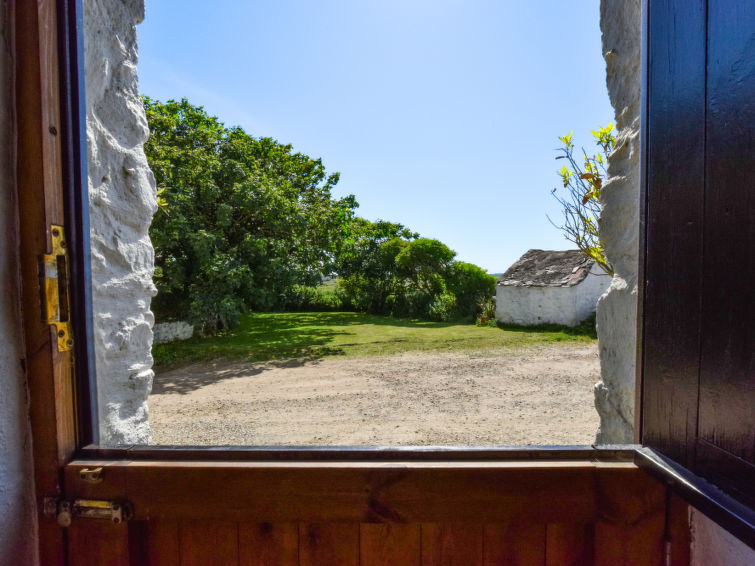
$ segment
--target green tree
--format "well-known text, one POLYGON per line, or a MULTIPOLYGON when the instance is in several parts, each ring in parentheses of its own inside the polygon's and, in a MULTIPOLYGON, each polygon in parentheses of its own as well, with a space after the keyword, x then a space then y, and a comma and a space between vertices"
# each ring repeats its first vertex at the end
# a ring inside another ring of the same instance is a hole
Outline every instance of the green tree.
POLYGON ((575 147, 572 141, 572 133, 558 138, 564 146, 558 149, 562 154, 555 159, 567 159, 569 166, 563 166, 559 173, 563 186, 563 191, 553 188, 552 193, 563 209, 563 222, 557 225, 549 218, 553 225, 560 229, 566 238, 573 243, 585 254, 592 259, 609 275, 613 275, 613 266, 606 258, 603 245, 599 237, 598 221, 602 207, 600 197, 606 172, 607 159, 614 146, 616 140, 613 134, 613 124, 609 123, 606 127, 591 132, 601 150, 598 154, 590 156, 582 148, 581 166, 574 154, 575 147))
POLYGON ((208 332, 233 325, 241 313, 248 309, 265 310, 277 307, 286 291, 296 285, 314 285, 334 269, 357 204, 353 196, 335 200, 330 193, 340 178, 337 173, 328 175, 321 161, 293 151, 290 145, 281 144, 270 138, 255 138, 240 128, 227 128, 217 119, 186 100, 161 102, 145 97, 144 102, 151 134, 144 147, 159 189, 160 209, 150 231, 156 252, 156 283, 159 293, 152 305, 158 318, 187 318, 208 332))

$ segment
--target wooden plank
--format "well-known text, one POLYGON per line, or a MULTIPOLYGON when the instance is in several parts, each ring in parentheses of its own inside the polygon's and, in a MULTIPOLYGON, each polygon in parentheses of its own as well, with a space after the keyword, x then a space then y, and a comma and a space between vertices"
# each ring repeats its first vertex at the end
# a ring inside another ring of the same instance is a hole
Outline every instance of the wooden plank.
POLYGON ((300 551, 299 558, 301 566, 358 566, 360 549, 359 540, 359 523, 323 523, 319 524, 303 523, 299 527, 299 547, 300 551))
MULTIPOLYGON (((124 497, 133 503, 136 519, 215 519, 254 522, 403 522, 538 523, 572 521, 585 523, 597 521, 604 511, 598 509, 598 471, 594 462, 566 463, 519 463, 469 462, 448 464, 427 462, 363 463, 308 463, 118 462, 109 462, 108 474, 122 469, 126 475, 124 497)), ((600 468, 600 505, 615 505, 622 500, 623 484, 635 477, 645 486, 647 475, 628 462, 600 468)), ((74 476, 81 467, 95 465, 96 461, 77 461, 68 466, 74 476)), ((639 509, 658 503, 646 498, 639 498, 633 505, 639 509)), ((75 496, 80 486, 72 485, 70 495, 75 496)))
POLYGON ((668 566, 689 566, 691 562, 690 550, 691 548, 691 535, 689 519, 689 505, 681 498, 671 493, 668 511, 669 515, 668 519, 671 547, 671 564, 668 566))
POLYGON ((694 444, 697 416, 697 379, 699 363, 700 304, 700 286, 702 271, 705 114, 705 0, 670 0, 663 2, 649 2, 647 105, 647 164, 645 258, 645 282, 640 287, 643 308, 642 349, 642 443, 655 448, 684 465, 691 467, 694 459, 694 444))
POLYGON ((360 566, 390 566, 395 565, 418 566, 421 562, 421 530, 419 524, 405 524, 389 523, 385 524, 371 523, 362 523, 360 527, 360 566))
POLYGON ((627 528, 625 524, 619 522, 619 524, 602 521, 595 525, 594 536, 594 566, 628 566, 626 561, 627 547, 627 528))
POLYGON ((484 566, 545 566, 546 525, 542 524, 522 524, 502 525, 486 525, 484 532, 484 566))
POLYGON ((594 534, 594 525, 590 524, 568 523, 556 523, 546 525, 546 543, 545 562, 547 566, 589 566, 593 564, 594 534))
POLYGON ((70 527, 66 529, 68 556, 67 566, 130 566, 128 524, 124 523, 119 525, 104 521, 90 520, 74 520, 70 527))
POLYGON ((299 564, 299 538, 298 525, 294 523, 241 523, 239 527, 239 562, 241 566, 294 566, 299 564))
POLYGON ((238 527, 236 523, 216 521, 187 521, 179 523, 179 542, 180 562, 181 566, 206 566, 210 564, 214 566, 237 566, 239 561, 238 534, 238 527))
MULTIPOLYGON (((58 497, 62 490, 59 481, 59 469, 72 455, 75 445, 71 355, 57 352, 51 328, 42 322, 37 260, 40 255, 49 251, 49 224, 63 222, 61 158, 58 136, 59 124, 58 70, 55 1, 40 0, 36 2, 14 2, 15 18, 14 43, 17 144, 16 148, 17 198, 19 217, 19 242, 21 277, 21 308, 24 314, 23 327, 26 355, 25 363, 29 394, 35 489, 40 511, 43 496, 58 497)), ((64 534, 53 518, 44 517, 40 514, 38 518, 40 563, 48 565, 63 564, 65 560, 64 534)))
POLYGON ((145 521, 146 527, 146 533, 143 554, 146 566, 180 566, 179 522, 175 521, 145 521))
POLYGON ((723 488, 738 491, 752 507, 755 503, 753 481, 755 465, 755 303, 751 296, 755 282, 755 182, 752 171, 755 166, 755 46, 752 35, 755 24, 755 3, 743 0, 708 0, 708 44, 706 136, 705 249, 702 289, 702 325, 700 383, 699 435, 706 453, 697 459, 697 472, 723 488))
POLYGON ((426 523, 421 525, 421 566, 483 566, 483 536, 484 526, 472 524, 430 524, 426 523))

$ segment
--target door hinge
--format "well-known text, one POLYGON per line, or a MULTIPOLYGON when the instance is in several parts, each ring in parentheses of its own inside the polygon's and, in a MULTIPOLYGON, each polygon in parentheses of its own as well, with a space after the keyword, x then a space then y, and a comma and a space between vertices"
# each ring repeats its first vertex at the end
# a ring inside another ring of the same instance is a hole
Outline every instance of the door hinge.
POLYGON ((49 497, 44 499, 44 516, 55 517, 60 527, 68 527, 74 518, 82 518, 108 520, 116 525, 129 520, 133 517, 133 508, 130 502, 123 500, 112 501, 104 500, 78 499, 58 499, 49 497))
POLYGON ((69 274, 67 244, 65 237, 64 227, 60 225, 51 225, 52 254, 42 254, 40 261, 40 285, 43 314, 43 319, 46 323, 55 327, 57 339, 57 347, 59 352, 70 351, 73 346, 73 336, 71 331, 69 293, 69 274))

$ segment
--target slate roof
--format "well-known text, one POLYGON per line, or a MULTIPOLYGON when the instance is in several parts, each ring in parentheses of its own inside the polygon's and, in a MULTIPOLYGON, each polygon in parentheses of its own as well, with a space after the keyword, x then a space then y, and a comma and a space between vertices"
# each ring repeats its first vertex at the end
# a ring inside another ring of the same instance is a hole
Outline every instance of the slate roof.
POLYGON ((569 287, 577 285, 586 278, 595 262, 578 250, 554 251, 533 249, 528 251, 499 278, 497 284, 505 286, 546 287, 569 287))

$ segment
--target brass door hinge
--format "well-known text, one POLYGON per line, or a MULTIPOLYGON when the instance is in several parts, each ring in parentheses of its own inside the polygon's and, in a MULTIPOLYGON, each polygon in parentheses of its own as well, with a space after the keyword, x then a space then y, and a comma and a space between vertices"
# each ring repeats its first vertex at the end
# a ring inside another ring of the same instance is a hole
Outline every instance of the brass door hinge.
POLYGON ((42 254, 40 265, 40 285, 42 297, 43 321, 55 327, 57 339, 57 347, 59 352, 70 351, 73 346, 73 338, 70 319, 68 255, 64 227, 60 225, 51 225, 52 254, 42 254))
POLYGON ((108 520, 116 525, 129 520, 133 517, 133 508, 129 501, 117 501, 78 499, 69 500, 65 499, 59 500, 51 497, 44 499, 44 516, 55 517, 60 527, 68 527, 74 518, 82 518, 108 520))

